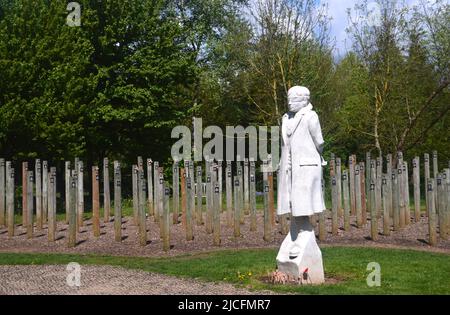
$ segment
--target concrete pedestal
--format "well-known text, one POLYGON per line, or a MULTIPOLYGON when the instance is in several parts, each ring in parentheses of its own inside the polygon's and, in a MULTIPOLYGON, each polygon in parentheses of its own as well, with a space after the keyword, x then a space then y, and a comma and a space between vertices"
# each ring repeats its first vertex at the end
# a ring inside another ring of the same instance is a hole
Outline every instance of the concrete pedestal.
POLYGON ((290 232, 283 242, 277 256, 277 262, 278 270, 296 279, 300 279, 302 284, 323 284, 325 281, 321 251, 316 241, 314 230, 310 222, 308 217, 293 217, 291 220, 291 225, 290 232), (304 278, 304 274, 307 269, 307 279, 304 278))

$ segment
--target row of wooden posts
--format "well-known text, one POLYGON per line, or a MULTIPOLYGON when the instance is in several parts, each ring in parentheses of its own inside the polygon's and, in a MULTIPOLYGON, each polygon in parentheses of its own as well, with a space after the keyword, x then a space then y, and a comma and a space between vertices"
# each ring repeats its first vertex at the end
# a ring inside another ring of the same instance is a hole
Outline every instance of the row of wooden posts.
MULTIPOLYGON (((164 177, 163 168, 149 158, 145 168, 143 158, 139 157, 136 165, 132 165, 133 221, 139 228, 139 243, 144 247, 147 243, 147 216, 152 217, 159 225, 164 250, 170 250, 170 225, 182 223, 185 228, 186 240, 193 240, 195 227, 204 226, 208 234, 212 234, 215 246, 221 244, 221 213, 225 211, 226 225, 233 229, 235 238, 241 236, 241 226, 245 221, 245 216, 249 217, 251 231, 257 230, 256 188, 256 166, 254 162, 235 163, 205 162, 205 168, 190 161, 184 161, 184 168, 177 163, 173 165, 172 189, 164 177), (202 211, 204 196, 206 200, 206 212, 202 211), (223 200, 223 183, 225 183, 225 204, 223 200)), ((408 165, 399 152, 395 164, 391 155, 387 155, 386 164, 381 157, 372 160, 368 152, 365 162, 357 162, 354 155, 350 156, 347 169, 340 159, 332 155, 330 162, 331 193, 332 197, 331 222, 331 233, 337 236, 339 228, 339 217, 343 217, 343 230, 350 231, 350 218, 355 216, 358 229, 370 221, 372 240, 378 240, 378 219, 383 219, 383 235, 390 235, 392 229, 396 231, 421 218, 420 202, 421 198, 420 161, 418 156, 412 161, 414 194, 414 216, 410 213, 408 165)), ((48 240, 54 243, 56 231, 56 168, 48 168, 48 162, 37 159, 33 171, 28 170, 28 162, 22 163, 22 224, 27 230, 27 237, 32 239, 34 226, 33 217, 35 212, 37 229, 41 230, 46 222, 48 227, 48 240)), ((447 240, 450 232, 450 177, 449 168, 440 173, 437 166, 437 153, 433 153, 433 177, 430 176, 430 159, 428 154, 424 154, 424 176, 426 180, 425 191, 429 232, 429 244, 436 245, 438 226, 440 238, 447 240)), ((75 166, 72 170, 70 161, 65 162, 65 207, 68 230, 68 247, 75 247, 77 234, 84 225, 84 170, 82 161, 75 159, 75 166)), ((114 233, 116 242, 122 242, 122 191, 121 164, 114 160, 114 209, 111 215, 109 162, 106 157, 103 162, 103 194, 104 222, 109 222, 114 216, 114 233)), ((0 227, 7 224, 9 237, 14 237, 14 170, 10 162, 0 158, 0 227)), ((275 213, 274 186, 274 177, 272 172, 263 172, 264 226, 264 241, 273 241, 277 219, 280 224, 281 233, 288 234, 288 215, 277 217, 275 213)), ((94 237, 100 237, 100 167, 92 166, 92 223, 94 237)), ((319 224, 319 240, 325 240, 327 231, 325 223, 329 215, 328 211, 310 219, 314 225, 319 224)))
MULTIPOLYGON (((241 236, 241 226, 245 221, 245 216, 250 216, 250 231, 257 231, 256 190, 256 167, 254 162, 244 162, 244 166, 240 163, 236 164, 234 176, 231 162, 226 163, 225 174, 225 182, 223 179, 223 167, 221 163, 206 162, 203 175, 203 166, 195 167, 193 161, 184 161, 184 167, 179 167, 178 163, 173 164, 172 175, 172 203, 169 204, 170 191, 169 183, 164 180, 163 169, 158 163, 148 159, 146 177, 142 158, 138 158, 138 164, 132 166, 133 200, 133 215, 135 224, 140 227, 140 237, 142 246, 146 244, 146 214, 153 216, 155 221, 159 223, 165 251, 169 248, 169 232, 170 220, 174 225, 179 224, 180 217, 185 230, 187 242, 193 240, 195 226, 204 226, 208 234, 212 234, 214 245, 219 246, 221 242, 221 213, 226 212, 226 223, 228 227, 233 228, 235 237, 241 236), (225 204, 223 204, 223 185, 224 181, 226 196, 225 204), (206 212, 203 211, 203 197, 206 201, 206 212), (172 219, 170 219, 170 208, 172 208, 172 219)), ((272 231, 275 225, 274 204, 273 173, 264 173, 264 238, 267 242, 273 239, 272 231)))
MULTIPOLYGON (((132 171, 133 195, 133 217, 135 225, 139 226, 139 241, 142 246, 147 245, 147 231, 146 222, 147 216, 153 216, 155 221, 159 223, 164 251, 170 248, 170 215, 172 211, 172 224, 178 224, 180 216, 185 227, 187 240, 193 240, 195 226, 205 225, 207 233, 214 235, 214 245, 220 245, 221 237, 222 190, 222 164, 206 162, 206 184, 202 181, 202 166, 196 168, 196 182, 194 178, 194 163, 185 160, 185 168, 180 168, 177 163, 173 165, 172 203, 170 203, 171 190, 168 182, 164 180, 163 169, 157 161, 153 163, 151 159, 147 159, 147 176, 145 177, 143 159, 139 156, 137 165, 133 165, 132 171), (203 198, 206 194, 206 219, 203 212, 203 198)), ((49 172, 47 162, 36 159, 34 171, 29 170, 28 162, 22 162, 22 226, 27 228, 27 237, 32 239, 34 228, 41 231, 46 223, 48 228, 48 240, 54 243, 56 234, 56 168, 52 167, 49 172)), ((243 168, 239 163, 233 177, 232 165, 229 161, 226 165, 226 218, 228 226, 234 227, 234 234, 237 238, 241 235, 240 228, 246 214, 251 216, 251 231, 256 231, 256 168, 254 162, 245 162, 243 168)), ((76 246, 77 233, 84 226, 84 169, 83 162, 76 158, 73 170, 70 161, 65 161, 65 205, 67 229, 67 243, 70 248, 76 246)), ((14 236, 14 211, 15 171, 10 161, 6 162, 5 170, 5 159, 0 159, 0 227, 7 225, 9 238, 14 236)), ((273 173, 264 173, 264 239, 270 241, 273 237, 272 229, 275 224, 273 184, 273 173)), ((122 241, 122 193, 121 166, 118 161, 114 161, 114 232, 116 241, 122 241)), ((92 224, 94 237, 100 237, 100 193, 99 184, 100 180, 99 167, 92 166, 92 224)), ((109 162, 106 157, 103 162, 103 194, 104 222, 111 221, 111 210, 109 168, 109 162)))
MULTIPOLYGON (((368 216, 370 217, 371 237, 374 241, 378 239, 378 220, 382 218, 383 222, 383 235, 389 236, 392 230, 397 231, 414 222, 419 222, 421 218, 421 188, 423 186, 426 203, 426 211, 424 215, 428 217, 429 233, 429 244, 433 245, 437 244, 437 228, 441 238, 447 240, 450 233, 450 165, 440 173, 438 166, 438 157, 437 152, 433 152, 433 176, 430 175, 430 154, 424 154, 424 185, 421 186, 420 157, 415 157, 412 162, 412 173, 414 208, 414 214, 411 210, 410 194, 409 165, 403 158, 403 154, 399 152, 394 163, 392 155, 388 154, 384 165, 383 157, 371 158, 370 153, 366 153, 366 161, 357 163, 355 154, 349 157, 348 170, 342 171, 341 159, 331 156, 330 168, 332 203, 331 215, 332 219, 332 234, 337 236, 339 227, 339 216, 344 216, 343 230, 350 231, 350 216, 356 216, 356 224, 359 229, 368 221, 368 216)), ((319 227, 319 239, 325 239, 325 231, 319 227)), ((324 218, 319 218, 320 223, 324 218)))

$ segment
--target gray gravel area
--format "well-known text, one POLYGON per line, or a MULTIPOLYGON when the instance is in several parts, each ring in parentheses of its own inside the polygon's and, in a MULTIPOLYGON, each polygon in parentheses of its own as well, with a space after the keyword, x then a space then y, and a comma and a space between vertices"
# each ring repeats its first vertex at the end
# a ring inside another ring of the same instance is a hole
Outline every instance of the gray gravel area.
POLYGON ((211 283, 193 279, 184 279, 158 274, 116 267, 104 266, 81 266, 80 288, 72 287, 67 284, 67 277, 74 279, 70 275, 71 271, 67 271, 65 265, 49 265, 37 266, 31 265, 27 266, 0 266, 0 295, 155 295, 159 294, 166 295, 236 295, 273 294, 269 292, 254 292, 241 288, 237 288, 230 284, 222 283, 211 283))
MULTIPOLYGON (((265 242, 263 238, 263 217, 259 213, 257 220, 257 231, 250 231, 250 216, 245 216, 245 224, 241 226, 241 237, 236 238, 233 234, 233 228, 227 226, 225 214, 222 214, 221 239, 221 246, 214 246, 212 233, 207 235, 205 225, 194 227, 194 241, 186 241, 186 234, 183 224, 170 225, 170 240, 171 248, 169 252, 163 252, 159 229, 159 225, 154 222, 153 218, 147 219, 148 241, 147 246, 140 246, 138 231, 131 217, 123 218, 122 230, 123 240, 119 243, 114 241, 113 221, 101 224, 101 234, 99 238, 93 237, 91 220, 85 221, 85 225, 77 235, 77 246, 73 248, 67 248, 67 226, 62 222, 58 222, 57 241, 53 243, 48 242, 46 226, 41 232, 35 229, 33 239, 27 239, 26 230, 20 225, 16 226, 15 235, 12 239, 8 238, 6 227, 0 227, 0 252, 33 253, 69 253, 107 255, 155 257, 167 257, 226 249, 269 248, 278 248, 286 235, 280 234, 281 228, 278 223, 273 234, 273 241, 265 242)), ((328 232, 324 241, 319 242, 319 246, 348 246, 383 247, 391 248, 395 247, 450 253, 450 240, 444 240, 438 237, 438 245, 431 247, 428 243, 428 223, 426 217, 422 217, 420 222, 411 224, 399 231, 393 231, 390 236, 382 235, 382 220, 378 220, 380 236, 376 242, 370 240, 370 220, 361 229, 355 226, 355 217, 351 217, 351 231, 338 230, 338 235, 334 236, 328 232)), ((326 220, 327 231, 331 231, 331 219, 326 220)), ((344 221, 340 218, 340 227, 344 221)))

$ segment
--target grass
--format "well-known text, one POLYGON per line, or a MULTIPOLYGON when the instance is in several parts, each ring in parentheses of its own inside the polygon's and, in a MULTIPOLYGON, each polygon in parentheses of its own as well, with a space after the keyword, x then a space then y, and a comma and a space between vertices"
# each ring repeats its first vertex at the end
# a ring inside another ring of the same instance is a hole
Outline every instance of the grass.
POLYGON ((243 286, 256 290, 267 289, 282 293, 311 294, 450 294, 450 255, 408 250, 402 250, 363 248, 328 247, 323 249, 323 255, 326 276, 342 280, 335 284, 308 287, 272 285, 264 283, 260 279, 275 268, 276 250, 271 249, 230 251, 226 250, 207 253, 187 255, 171 258, 153 258, 58 254, 30 254, 0 253, 0 265, 23 265, 66 264, 73 261, 83 264, 94 265, 110 265, 159 273, 181 277, 196 278, 207 281, 220 282, 228 282, 238 286, 243 286), (366 283, 366 278, 371 272, 366 270, 369 262, 378 262, 381 267, 381 287, 369 287, 366 283))

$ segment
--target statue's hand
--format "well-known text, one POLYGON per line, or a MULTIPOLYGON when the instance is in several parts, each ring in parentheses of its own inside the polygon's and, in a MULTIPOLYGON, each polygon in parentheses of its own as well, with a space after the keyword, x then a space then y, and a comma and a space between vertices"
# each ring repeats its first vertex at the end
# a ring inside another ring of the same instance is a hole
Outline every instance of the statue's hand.
POLYGON ((328 162, 324 160, 322 156, 321 157, 321 161, 322 161, 321 165, 324 167, 328 165, 328 162))

